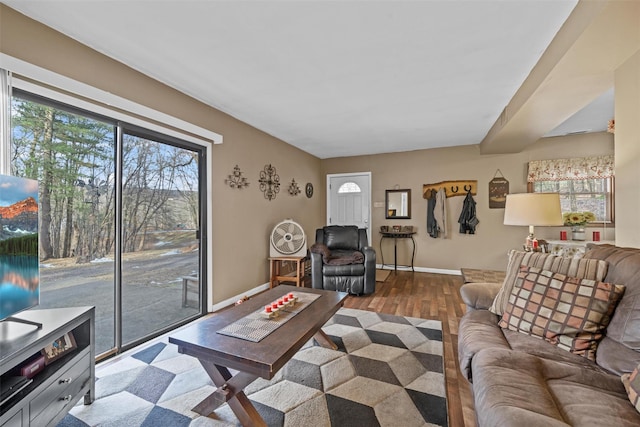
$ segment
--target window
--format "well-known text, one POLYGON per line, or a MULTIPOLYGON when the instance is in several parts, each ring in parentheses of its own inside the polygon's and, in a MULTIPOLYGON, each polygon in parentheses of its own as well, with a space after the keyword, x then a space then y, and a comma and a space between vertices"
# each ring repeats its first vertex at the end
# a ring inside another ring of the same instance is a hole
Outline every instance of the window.
POLYGON ((594 213, 597 222, 606 223, 612 223, 614 219, 613 210, 614 185, 613 156, 601 156, 597 157, 535 161, 530 162, 528 175, 529 191, 536 192, 556 192, 560 194, 562 212, 588 211, 594 213))
POLYGON ((360 187, 354 182, 346 182, 339 187, 338 192, 339 194, 350 193, 360 193, 361 191, 360 187))

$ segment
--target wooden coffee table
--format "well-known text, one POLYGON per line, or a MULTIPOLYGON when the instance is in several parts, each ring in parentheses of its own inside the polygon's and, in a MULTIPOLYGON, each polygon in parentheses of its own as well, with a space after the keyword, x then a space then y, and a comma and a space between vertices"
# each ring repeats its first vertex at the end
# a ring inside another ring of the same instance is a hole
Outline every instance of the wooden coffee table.
POLYGON ((178 352, 198 358, 218 389, 191 410, 206 416, 226 401, 244 426, 267 426, 264 421, 243 391, 245 387, 259 377, 270 380, 309 339, 313 338, 321 345, 336 349, 335 345, 320 328, 335 314, 342 305, 347 293, 281 285, 254 297, 243 303, 192 325, 169 337, 169 342, 178 345, 178 352), (289 292, 304 292, 322 295, 303 310, 259 342, 255 342, 220 334, 215 332, 252 313, 289 292), (236 375, 232 376, 229 369, 239 371, 236 375))

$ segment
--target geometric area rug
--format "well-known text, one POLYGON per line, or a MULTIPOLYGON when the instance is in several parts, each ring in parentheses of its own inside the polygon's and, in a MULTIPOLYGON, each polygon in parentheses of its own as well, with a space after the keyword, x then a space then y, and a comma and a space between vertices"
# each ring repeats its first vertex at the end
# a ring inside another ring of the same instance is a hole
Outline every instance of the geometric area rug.
MULTIPOLYGON (((389 315, 367 311, 341 308, 322 329, 339 346, 337 351, 318 346, 312 339, 269 381, 259 378, 244 390, 268 426, 447 426, 447 406, 443 368, 442 328, 439 321, 389 315)), ((216 389, 196 358, 179 354, 176 346, 167 342, 159 342, 115 362, 96 366, 96 401, 85 407, 80 401, 57 427, 103 426, 108 427, 175 427, 240 426, 239 422, 226 403, 205 418, 190 409, 216 389)))

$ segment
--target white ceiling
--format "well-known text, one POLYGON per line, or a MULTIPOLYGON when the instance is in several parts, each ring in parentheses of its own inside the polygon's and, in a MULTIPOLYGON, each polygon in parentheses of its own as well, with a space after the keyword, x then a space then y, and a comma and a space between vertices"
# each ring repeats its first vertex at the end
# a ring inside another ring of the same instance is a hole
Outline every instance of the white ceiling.
MULTIPOLYGON (((127 1, 1 0, 9 6, 101 52, 307 152, 321 158, 371 154, 480 143, 575 6, 577 0, 535 0, 327 1, 243 1, 133 0, 127 1)), ((598 124, 566 125, 561 134, 585 130, 605 130, 607 120, 613 116, 612 93, 609 105, 599 105, 597 114, 604 115, 598 124)))

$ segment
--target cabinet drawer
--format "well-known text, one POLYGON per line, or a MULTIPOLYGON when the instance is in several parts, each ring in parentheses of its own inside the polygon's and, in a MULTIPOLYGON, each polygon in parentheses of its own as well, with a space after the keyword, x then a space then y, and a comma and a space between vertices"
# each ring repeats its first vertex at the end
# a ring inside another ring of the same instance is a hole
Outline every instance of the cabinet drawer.
POLYGON ((91 375, 90 368, 90 354, 87 354, 75 364, 56 377, 49 387, 45 389, 30 401, 30 419, 33 425, 46 425, 48 421, 52 419, 66 406, 72 407, 80 397, 78 394, 86 383, 90 380, 91 375))

